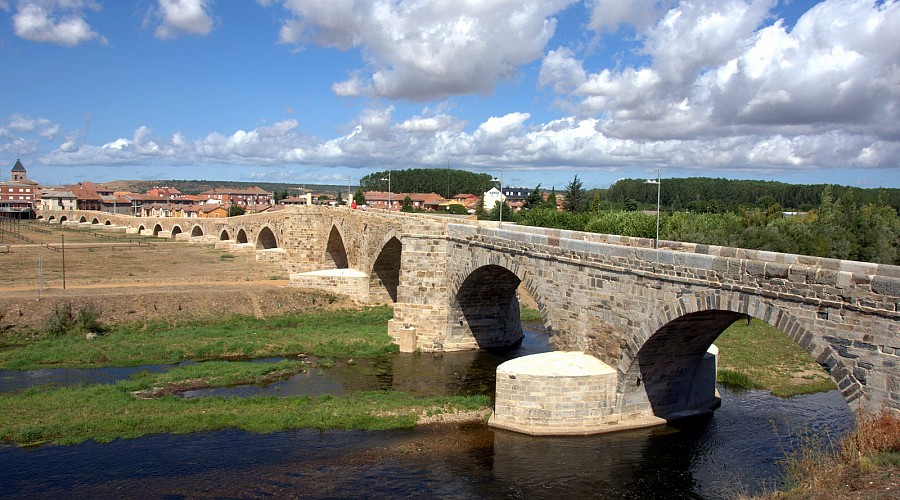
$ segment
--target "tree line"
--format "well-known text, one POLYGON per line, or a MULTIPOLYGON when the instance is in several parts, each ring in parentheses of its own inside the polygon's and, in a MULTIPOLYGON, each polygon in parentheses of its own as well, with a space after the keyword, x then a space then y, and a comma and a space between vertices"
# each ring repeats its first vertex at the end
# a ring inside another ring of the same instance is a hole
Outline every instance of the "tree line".
POLYGON ((390 190, 395 193, 435 193, 449 199, 456 194, 467 193, 479 195, 490 189, 497 186, 491 175, 447 168, 433 169, 416 168, 416 169, 395 170, 375 172, 360 179, 360 188, 364 191, 388 191, 390 186, 390 190))

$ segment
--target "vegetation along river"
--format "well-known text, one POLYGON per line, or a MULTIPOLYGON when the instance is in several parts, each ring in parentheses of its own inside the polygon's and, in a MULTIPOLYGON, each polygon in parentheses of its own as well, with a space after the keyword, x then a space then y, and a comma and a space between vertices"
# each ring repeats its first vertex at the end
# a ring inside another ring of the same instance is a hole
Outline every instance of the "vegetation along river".
MULTIPOLYGON (((568 497, 630 498, 727 498, 774 488, 780 483, 779 462, 794 445, 809 445, 809 438, 837 439, 852 427, 852 415, 837 390, 782 399, 761 391, 733 391, 720 386, 723 404, 712 417, 692 422, 680 428, 664 427, 585 437, 532 437, 476 425, 446 424, 391 431, 332 431, 303 430, 263 434, 231 430, 182 435, 161 434, 103 444, 88 442, 72 446, 0 447, 0 496, 7 498, 62 497, 258 497, 262 496, 339 497, 553 498, 568 497)), ((461 394, 493 392, 494 367, 507 358, 549 350, 544 336, 529 330, 521 349, 505 353, 449 353, 436 357, 429 355, 398 355, 376 360, 336 360, 333 368, 319 368, 273 384, 197 391, 185 397, 258 395, 335 394, 358 390, 394 389, 416 394, 461 394)), ((31 384, 108 383, 129 376, 132 370, 103 368, 63 372, 2 372, 0 391, 20 390, 31 384)), ((140 369, 165 370, 165 365, 140 369)))

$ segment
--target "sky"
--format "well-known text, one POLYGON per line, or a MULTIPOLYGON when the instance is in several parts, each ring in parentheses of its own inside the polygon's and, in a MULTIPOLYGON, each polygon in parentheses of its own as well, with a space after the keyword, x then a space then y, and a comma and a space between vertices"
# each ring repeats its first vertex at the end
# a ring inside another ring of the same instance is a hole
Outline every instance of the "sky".
POLYGON ((586 188, 605 187, 622 178, 716 177, 900 188, 900 1, 587 0, 0 0, 0 161, 11 167, 21 157, 30 178, 47 185, 126 179, 195 179, 340 185, 379 170, 450 167, 491 174, 508 186, 564 187, 577 175, 586 188))

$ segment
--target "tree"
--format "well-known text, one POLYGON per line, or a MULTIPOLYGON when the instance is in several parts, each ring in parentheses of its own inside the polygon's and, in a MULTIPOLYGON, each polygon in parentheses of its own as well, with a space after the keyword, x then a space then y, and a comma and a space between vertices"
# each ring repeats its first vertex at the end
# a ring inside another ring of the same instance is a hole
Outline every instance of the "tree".
POLYGON ((228 211, 228 217, 240 216, 246 214, 246 209, 242 206, 235 204, 230 204, 228 211))
POLYGON ((367 203, 366 200, 365 196, 361 188, 354 193, 353 200, 356 202, 357 206, 361 207, 367 203))
POLYGON ((523 203, 523 208, 527 210, 528 209, 536 208, 542 205, 544 201, 540 184, 538 184, 529 194, 525 199, 523 203))
POLYGON ((599 213, 600 211, 601 202, 601 198, 599 193, 595 193, 591 206, 590 211, 593 213, 599 213))
POLYGON ((447 205, 447 210, 450 214, 463 215, 468 214, 468 211, 464 205, 455 203, 450 203, 452 204, 447 205))
POLYGON ((478 219, 484 219, 487 217, 487 213, 485 209, 484 200, 482 196, 478 198, 475 209, 475 213, 478 219))
POLYGON ((339 205, 343 205, 344 203, 343 198, 342 200, 342 195, 340 191, 337 192, 336 200, 336 204, 339 205))
POLYGON ((546 200, 545 205, 547 207, 556 210, 557 208, 557 200, 556 196, 555 187, 552 187, 551 191, 546 200))
POLYGON ((411 197, 408 195, 404 197, 401 207, 401 211, 404 212, 414 212, 413 202, 412 201, 411 197))
POLYGON ((500 220, 501 210, 502 212, 502 221, 513 222, 515 218, 515 214, 509 206, 505 201, 496 201, 494 208, 489 211, 487 218, 491 220, 500 220))
POLYGON ((578 175, 576 174, 573 180, 567 185, 565 193, 565 198, 563 206, 566 211, 573 212, 583 212, 587 204, 586 201, 582 182, 578 179, 578 175))

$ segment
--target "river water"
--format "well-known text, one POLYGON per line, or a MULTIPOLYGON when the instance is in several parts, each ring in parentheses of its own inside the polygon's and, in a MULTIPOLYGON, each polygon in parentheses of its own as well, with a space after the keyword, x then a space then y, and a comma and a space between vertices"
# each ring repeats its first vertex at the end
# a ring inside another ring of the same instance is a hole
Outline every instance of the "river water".
MULTIPOLYGON (((475 425, 441 425, 394 431, 289 431, 262 435, 232 430, 183 435, 156 435, 104 444, 90 442, 74 446, 0 447, 0 496, 7 498, 63 497, 76 498, 141 497, 148 498, 227 497, 401 498, 406 497, 480 498, 724 498, 771 489, 780 484, 779 462, 794 444, 814 435, 837 439, 850 429, 854 419, 838 391, 781 399, 760 391, 733 391, 721 386, 722 406, 713 416, 676 427, 663 427, 584 437, 532 437, 475 425)), ((519 351, 499 355, 487 353, 433 356, 396 356, 393 361, 339 361, 335 367, 269 386, 226 389, 234 396, 253 394, 338 393, 351 390, 392 389, 421 394, 484 393, 483 386, 494 383, 489 375, 499 359, 543 350, 542 339, 529 335, 519 351)))

